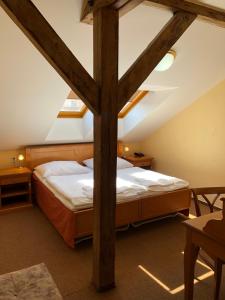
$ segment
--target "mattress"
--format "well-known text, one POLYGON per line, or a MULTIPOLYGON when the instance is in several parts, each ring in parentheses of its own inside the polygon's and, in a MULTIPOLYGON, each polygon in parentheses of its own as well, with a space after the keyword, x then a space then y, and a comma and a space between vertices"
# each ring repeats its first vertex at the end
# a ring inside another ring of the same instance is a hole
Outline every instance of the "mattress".
MULTIPOLYGON (((129 202, 133 200, 147 197, 165 193, 165 192, 174 191, 180 189, 186 188, 190 185, 187 181, 174 177, 172 177, 156 172, 146 170, 136 167, 120 169, 117 172, 117 203, 129 202)), ((39 180, 68 208, 73 211, 76 211, 93 207, 93 171, 87 174, 56 176, 50 176, 47 178, 43 178, 36 170, 34 173, 39 180)))

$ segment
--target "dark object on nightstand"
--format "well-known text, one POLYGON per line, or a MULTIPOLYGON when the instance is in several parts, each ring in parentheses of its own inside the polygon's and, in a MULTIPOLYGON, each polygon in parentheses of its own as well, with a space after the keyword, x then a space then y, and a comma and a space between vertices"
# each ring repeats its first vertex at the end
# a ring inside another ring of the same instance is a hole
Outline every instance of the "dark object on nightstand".
POLYGON ((135 152, 134 155, 134 157, 144 157, 144 154, 141 152, 135 152))
POLYGON ((28 168, 23 167, 19 168, 15 168, 1 169, 0 172, 0 213, 7 212, 16 209, 32 206, 31 191, 31 176, 32 172, 28 168))

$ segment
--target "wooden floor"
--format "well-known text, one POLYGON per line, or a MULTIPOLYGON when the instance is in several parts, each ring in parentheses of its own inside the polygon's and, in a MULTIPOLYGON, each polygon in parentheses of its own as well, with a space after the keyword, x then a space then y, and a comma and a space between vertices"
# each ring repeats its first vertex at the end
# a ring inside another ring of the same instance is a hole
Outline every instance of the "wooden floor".
MULTIPOLYGON (((183 264, 184 232, 183 219, 179 217, 172 218, 145 225, 125 232, 120 232, 117 236, 117 254, 116 267, 117 288, 109 292, 101 294, 96 293, 91 284, 92 252, 91 241, 82 242, 75 250, 68 248, 49 222, 37 207, 23 210, 0 216, 0 274, 18 270, 36 264, 44 262, 47 266, 65 300, 87 299, 146 300, 183 299, 183 264)), ((213 277, 208 269, 198 263, 196 276, 207 277, 195 284, 195 299, 212 300, 213 277)), ((225 299, 225 292, 223 287, 221 299, 225 299)))

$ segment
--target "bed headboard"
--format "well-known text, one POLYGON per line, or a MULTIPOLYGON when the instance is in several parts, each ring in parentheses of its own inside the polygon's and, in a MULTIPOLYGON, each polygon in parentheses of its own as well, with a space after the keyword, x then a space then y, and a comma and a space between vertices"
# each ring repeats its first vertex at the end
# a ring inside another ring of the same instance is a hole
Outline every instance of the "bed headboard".
MULTIPOLYGON (((59 160, 75 160, 81 162, 86 159, 93 157, 93 149, 94 151, 93 143, 81 143, 77 144, 54 145, 31 146, 25 149, 26 160, 27 166, 31 169, 35 168, 36 166, 50 161, 59 160)), ((118 156, 122 156, 123 150, 122 142, 118 142, 118 156)))

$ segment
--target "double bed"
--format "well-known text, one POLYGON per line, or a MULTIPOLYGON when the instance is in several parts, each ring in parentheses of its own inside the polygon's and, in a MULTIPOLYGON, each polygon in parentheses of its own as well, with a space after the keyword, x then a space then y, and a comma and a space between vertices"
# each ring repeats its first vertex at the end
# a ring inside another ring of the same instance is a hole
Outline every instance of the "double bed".
MULTIPOLYGON (((63 238, 66 243, 71 247, 75 247, 76 242, 80 239, 91 235, 93 226, 93 201, 92 196, 93 190, 93 170, 88 171, 86 174, 73 174, 61 176, 51 176, 44 178, 36 169, 37 166, 52 161, 76 161, 81 163, 85 160, 93 157, 93 143, 85 144, 54 145, 50 146, 30 147, 26 149, 26 159, 30 168, 34 170, 33 175, 33 183, 35 198, 39 206, 63 238)), ((167 215, 173 213, 180 212, 187 215, 189 211, 190 203, 190 191, 186 181, 154 172, 145 170, 135 167, 129 167, 117 170, 117 194, 116 217, 116 226, 118 227, 150 219, 167 215), (152 184, 148 184, 154 180, 161 183, 160 185, 152 184)), ((122 144, 118 143, 118 156, 122 155, 122 144)))

